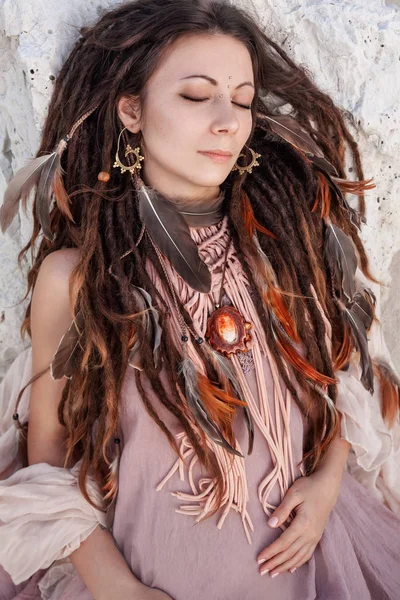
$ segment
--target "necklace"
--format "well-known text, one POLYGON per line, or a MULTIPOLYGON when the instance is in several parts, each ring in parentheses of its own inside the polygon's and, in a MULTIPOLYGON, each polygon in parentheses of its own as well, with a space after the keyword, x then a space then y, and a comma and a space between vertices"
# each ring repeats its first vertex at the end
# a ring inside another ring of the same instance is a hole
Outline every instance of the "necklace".
POLYGON ((238 352, 246 352, 249 350, 245 344, 252 338, 249 332, 252 326, 234 306, 221 306, 221 302, 226 268, 229 249, 232 241, 230 236, 226 247, 225 256, 222 273, 221 284, 218 300, 215 304, 215 310, 208 316, 205 337, 208 343, 217 351, 229 356, 238 352))
MULTIPOLYGON (((244 316, 233 306, 221 306, 222 295, 226 268, 229 249, 232 241, 230 236, 226 247, 220 288, 217 302, 215 302, 215 310, 208 316, 205 335, 205 339, 212 348, 228 357, 239 352, 246 352, 250 349, 245 345, 252 339, 249 331, 252 327, 252 323, 245 320, 244 316)), ((168 283, 177 312, 177 317, 181 327, 181 338, 182 342, 187 342, 189 338, 186 332, 190 331, 198 345, 204 342, 203 338, 198 336, 185 321, 181 313, 175 290, 166 268, 163 255, 151 237, 149 236, 151 242, 159 259, 168 283)))

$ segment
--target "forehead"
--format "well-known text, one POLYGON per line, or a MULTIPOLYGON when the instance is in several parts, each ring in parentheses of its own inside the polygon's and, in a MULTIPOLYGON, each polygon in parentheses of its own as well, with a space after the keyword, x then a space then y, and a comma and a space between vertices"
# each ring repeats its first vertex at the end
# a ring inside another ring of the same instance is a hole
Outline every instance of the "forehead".
MULTIPOLYGON (((187 35, 175 41, 168 49, 164 55, 159 66, 153 74, 151 80, 155 83, 163 83, 176 81, 193 74, 203 74, 214 78, 221 84, 225 84, 231 75, 232 79, 228 82, 233 85, 241 83, 246 80, 254 82, 252 62, 249 52, 242 42, 230 36, 218 34, 213 35, 197 34, 195 35, 187 35)), ((196 79, 186 81, 204 81, 196 79)))

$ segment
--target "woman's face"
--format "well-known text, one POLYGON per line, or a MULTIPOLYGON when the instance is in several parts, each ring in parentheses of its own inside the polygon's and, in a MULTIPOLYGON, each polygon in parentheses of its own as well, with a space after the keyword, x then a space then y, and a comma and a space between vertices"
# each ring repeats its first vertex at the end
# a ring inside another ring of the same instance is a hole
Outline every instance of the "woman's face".
POLYGON ((141 175, 146 184, 154 187, 169 197, 180 197, 188 199, 211 199, 218 195, 220 185, 228 176, 251 133, 252 125, 252 116, 250 108, 254 95, 254 81, 251 57, 246 47, 236 39, 225 35, 187 35, 176 41, 169 49, 161 64, 153 74, 146 87, 145 100, 142 107, 134 99, 122 98, 119 103, 119 117, 132 132, 141 131, 143 137, 142 150, 145 159, 142 163, 141 175), (223 157, 204 153, 208 151, 222 151, 231 155, 223 157))

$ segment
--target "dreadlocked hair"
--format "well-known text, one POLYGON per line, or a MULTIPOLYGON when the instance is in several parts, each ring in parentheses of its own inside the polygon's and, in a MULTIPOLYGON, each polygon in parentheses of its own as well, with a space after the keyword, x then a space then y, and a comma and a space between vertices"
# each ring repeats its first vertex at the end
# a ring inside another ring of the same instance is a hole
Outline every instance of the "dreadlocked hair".
MULTIPOLYGON (((147 82, 161 62, 166 49, 178 38, 190 34, 224 34, 236 38, 248 48, 253 64, 256 94, 252 105, 253 127, 248 144, 261 154, 260 166, 247 176, 230 175, 223 184, 229 201, 229 223, 235 246, 255 294, 255 304, 280 374, 310 425, 304 444, 306 472, 312 473, 337 431, 337 423, 315 385, 323 383, 333 403, 336 397, 333 360, 344 338, 343 325, 332 297, 329 274, 322 258, 323 226, 320 212, 322 184, 308 157, 273 133, 264 117, 273 114, 274 101, 290 106, 293 116, 315 141, 343 178, 345 143, 352 153, 358 179, 364 181, 358 148, 333 100, 315 86, 306 70, 296 65, 277 44, 262 32, 253 17, 228 2, 216 0, 139 0, 125 4, 103 15, 93 26, 84 29, 57 77, 37 155, 51 152, 81 116, 97 107, 78 127, 61 158, 72 221, 59 207, 58 196, 49 216, 54 241, 41 237, 40 224, 36 216, 34 199, 32 237, 19 254, 20 263, 30 249, 33 257, 26 296, 33 290, 42 261, 52 252, 65 248, 79 248, 79 261, 71 276, 71 301, 75 315, 80 311, 83 321, 79 366, 64 388, 58 411, 60 423, 66 427, 67 449, 65 464, 76 451, 82 458, 78 485, 89 503, 85 482, 90 468, 109 502, 116 498, 118 473, 110 468, 115 452, 112 442, 119 429, 119 403, 133 329, 141 340, 143 371, 135 371, 137 388, 145 407, 179 456, 179 449, 174 438, 158 414, 156 405, 150 398, 145 380, 159 401, 180 422, 198 456, 216 482, 218 507, 224 494, 222 472, 202 432, 194 428, 177 370, 181 357, 169 334, 165 302, 146 271, 145 258, 151 259, 163 282, 166 278, 155 251, 145 235, 136 246, 142 228, 132 181, 112 168, 120 126, 115 105, 122 96, 136 96, 145 103, 147 82), (132 291, 132 284, 144 288, 158 307, 163 334, 160 346, 168 384, 162 384, 159 367, 154 365, 152 348, 137 315, 141 309, 132 291), (251 261, 256 255, 253 234, 256 229, 260 245, 277 277, 264 296, 259 288, 251 261), (315 301, 313 290, 332 328, 333 358, 327 346, 323 316, 315 301), (302 342, 306 351, 303 359, 291 342, 302 342), (108 183, 96 179, 100 171, 111 172, 108 183), (274 314, 281 326, 273 328, 274 314), (307 390, 301 399, 298 389, 307 390), (133 250, 120 261, 127 249, 133 250)), ((339 203, 330 200, 330 216, 355 242, 364 272, 368 273, 368 261, 356 229, 339 203)), ((232 422, 222 410, 212 415, 230 443, 234 441, 232 422)), ((195 345, 211 381, 216 379, 214 368, 201 346, 195 345)), ((29 303, 20 333, 31 335, 29 303)), ((124 140, 134 147, 140 139, 124 131, 124 140)), ((190 315, 180 306, 186 323, 191 326, 190 315)), ((359 208, 364 211, 363 197, 359 208)))

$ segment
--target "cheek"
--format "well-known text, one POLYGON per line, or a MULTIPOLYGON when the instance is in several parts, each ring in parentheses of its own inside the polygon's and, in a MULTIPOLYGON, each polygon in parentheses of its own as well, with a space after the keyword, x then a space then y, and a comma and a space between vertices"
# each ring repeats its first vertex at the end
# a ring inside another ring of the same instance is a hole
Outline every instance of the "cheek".
POLYGON ((192 144, 196 137, 196 130, 199 129, 199 120, 194 119, 174 103, 155 107, 150 112, 151 118, 145 120, 145 124, 142 130, 144 138, 149 151, 156 153, 161 151, 165 152, 169 150, 175 154, 192 144))

